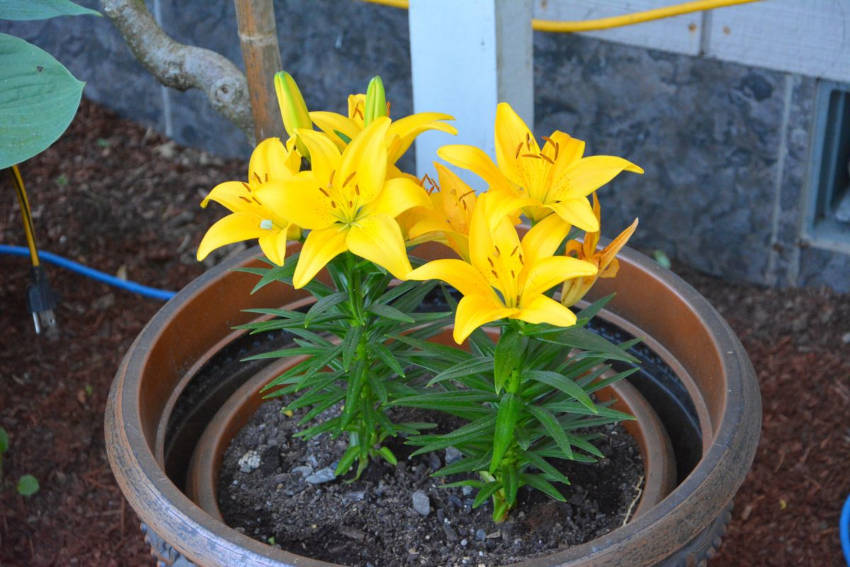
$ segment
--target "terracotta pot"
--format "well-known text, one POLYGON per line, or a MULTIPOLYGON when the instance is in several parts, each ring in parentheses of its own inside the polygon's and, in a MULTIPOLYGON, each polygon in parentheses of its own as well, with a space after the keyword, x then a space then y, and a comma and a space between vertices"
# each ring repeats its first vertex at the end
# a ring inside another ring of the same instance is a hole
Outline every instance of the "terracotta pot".
MULTIPOLYGON (((731 500, 750 467, 758 441, 762 408, 755 376, 745 352, 732 331, 705 299, 679 278, 639 253, 627 250, 620 255, 621 268, 617 278, 597 282, 592 298, 619 292, 601 315, 600 332, 616 337, 640 336, 646 345, 634 351, 644 360, 643 376, 631 380, 653 406, 671 438, 677 464, 677 484, 669 495, 626 525, 592 541, 530 561, 527 565, 692 565, 701 562, 716 543, 726 521, 731 500)), ((250 296, 256 276, 230 270, 238 266, 257 264, 255 249, 237 256, 192 282, 154 316, 129 349, 114 380, 106 410, 107 451, 112 469, 125 496, 147 526, 148 535, 167 560, 179 554, 200 565, 279 565, 319 566, 327 563, 290 555, 236 532, 198 506, 184 492, 185 466, 195 442, 216 411, 247 378, 261 372, 263 368, 246 368, 236 377, 207 388, 209 369, 254 348, 235 326, 253 318, 242 309, 288 304, 306 295, 275 283, 250 296), (157 540, 160 535, 172 548, 157 540)))
MULTIPOLYGON (((295 357, 270 364, 247 381, 229 398, 210 421, 203 434, 195 446, 187 475, 186 494, 204 510, 216 519, 223 521, 217 499, 218 476, 224 454, 232 439, 248 422, 263 402, 261 390, 270 381, 304 358, 295 357)), ((613 408, 633 415, 637 420, 623 423, 627 430, 637 441, 644 461, 644 488, 640 500, 633 513, 632 518, 641 516, 664 498, 675 486, 676 466, 671 443, 666 431, 655 412, 633 385, 624 380, 596 393, 600 401, 614 400, 613 408)), ((280 553, 280 561, 293 561, 292 555, 280 553)), ((450 333, 446 332, 443 343, 450 333)))

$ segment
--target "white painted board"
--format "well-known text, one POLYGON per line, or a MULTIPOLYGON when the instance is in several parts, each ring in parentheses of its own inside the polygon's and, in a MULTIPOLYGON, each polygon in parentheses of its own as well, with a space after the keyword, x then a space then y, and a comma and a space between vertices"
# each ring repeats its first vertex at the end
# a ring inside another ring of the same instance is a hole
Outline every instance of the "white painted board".
MULTIPOLYGON (((699 55, 702 30, 702 13, 693 13, 634 25, 591 32, 582 32, 583 35, 609 41, 689 55, 699 55)), ((677 0, 534 0, 534 19, 561 21, 580 21, 611 17, 665 7, 675 4, 677 0)))
POLYGON ((714 10, 705 55, 723 60, 850 83, 850 0, 767 0, 758 2, 714 10))

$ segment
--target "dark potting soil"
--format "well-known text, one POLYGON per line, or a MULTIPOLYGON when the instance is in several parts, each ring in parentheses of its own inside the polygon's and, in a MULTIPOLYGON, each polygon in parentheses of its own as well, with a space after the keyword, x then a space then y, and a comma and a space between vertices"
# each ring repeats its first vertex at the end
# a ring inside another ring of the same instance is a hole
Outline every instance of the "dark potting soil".
POLYGON ((430 475, 451 459, 451 451, 405 459, 411 450, 400 443, 391 447, 400 460, 396 468, 382 462, 373 462, 358 481, 347 477, 333 479, 333 469, 346 448, 346 441, 323 435, 306 442, 291 435, 298 430, 297 418, 281 414, 282 402, 274 399, 264 404, 232 442, 223 460, 218 489, 219 506, 227 523, 250 536, 292 552, 335 563, 381 567, 400 565, 502 565, 593 539, 623 524, 627 512, 634 507, 642 486, 643 463, 636 441, 619 426, 604 428, 605 436, 595 442, 606 458, 594 464, 567 463, 563 469, 573 485, 559 488, 568 500, 561 504, 535 491, 521 489, 518 505, 506 523, 494 524, 489 503, 472 509, 474 494, 468 489, 443 487, 446 481, 430 475))

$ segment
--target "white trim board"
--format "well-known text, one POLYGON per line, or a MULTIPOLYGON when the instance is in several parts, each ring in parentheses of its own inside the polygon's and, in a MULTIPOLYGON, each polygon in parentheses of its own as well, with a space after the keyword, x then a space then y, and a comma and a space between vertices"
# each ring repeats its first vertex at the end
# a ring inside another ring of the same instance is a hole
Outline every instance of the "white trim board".
MULTIPOLYGON (((843 82, 850 82, 850 0, 764 0, 757 2, 700 12, 625 27, 583 33, 588 36, 604 40, 689 55, 702 55, 721 60, 843 82)), ((583 20, 607 17, 669 6, 677 2, 670 0, 534 0, 534 18, 550 20, 583 20)))

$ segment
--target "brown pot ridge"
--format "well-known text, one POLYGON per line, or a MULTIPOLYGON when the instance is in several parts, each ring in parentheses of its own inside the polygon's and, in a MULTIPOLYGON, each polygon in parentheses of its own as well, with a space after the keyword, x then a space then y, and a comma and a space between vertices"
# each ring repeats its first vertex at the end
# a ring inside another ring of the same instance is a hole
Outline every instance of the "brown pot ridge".
MULTIPOLYGON (((665 497, 624 526, 594 540, 526 562, 530 565, 682 565, 699 563, 714 544, 732 498, 749 470, 758 441, 761 421, 761 402, 754 373, 741 344, 723 319, 693 288, 643 255, 627 249, 620 254, 620 270, 617 278, 597 282, 590 300, 619 292, 598 317, 642 341, 674 374, 693 410, 700 440, 687 450, 695 454, 693 466, 679 471, 678 485, 665 497)), ((199 565, 326 566, 326 563, 284 552, 237 532, 194 503, 183 491, 185 467, 195 443, 211 418, 234 390, 221 390, 202 398, 196 408, 175 418, 174 411, 180 395, 215 354, 245 335, 232 327, 255 318, 245 308, 279 306, 304 298, 306 294, 275 283, 251 295, 257 277, 232 268, 258 264, 256 249, 238 255, 193 281, 155 315, 131 346, 116 375, 107 405, 105 428, 109 461, 122 491, 148 528, 189 560, 199 565)), ((263 368, 248 368, 241 380, 247 379, 263 375, 263 368)))

